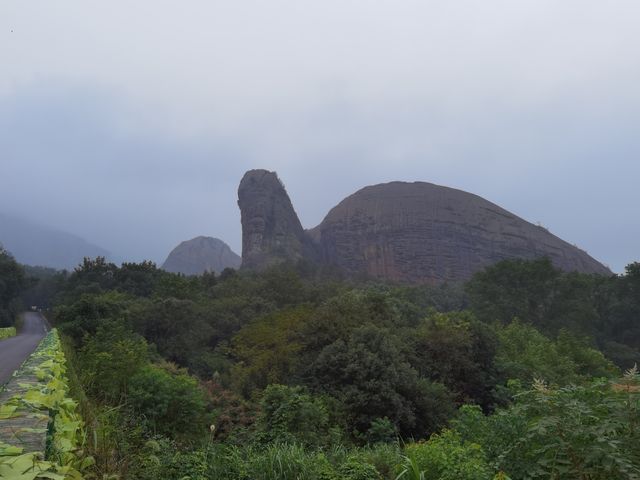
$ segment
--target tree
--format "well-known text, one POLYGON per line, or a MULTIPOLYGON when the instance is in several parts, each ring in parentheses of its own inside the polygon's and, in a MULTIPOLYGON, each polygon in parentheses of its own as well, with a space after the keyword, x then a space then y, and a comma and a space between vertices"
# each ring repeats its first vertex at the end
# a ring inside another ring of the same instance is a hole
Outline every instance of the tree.
POLYGON ((498 343, 495 333, 487 326, 476 320, 471 312, 434 313, 421 322, 416 330, 412 330, 408 335, 408 340, 413 344, 414 356, 413 364, 421 376, 443 383, 454 394, 459 403, 474 402, 487 409, 493 404, 493 389, 497 381, 497 373, 494 366, 494 358, 498 343))
POLYGON ((79 353, 80 376, 85 389, 95 397, 111 402, 118 402, 126 395, 130 379, 142 368, 147 365, 149 355, 147 345, 144 339, 127 329, 122 321, 108 321, 101 324, 94 335, 87 339, 86 343, 79 353))
POLYGON ((618 342, 626 344, 637 350, 640 350, 640 323, 638 320, 640 317, 640 263, 632 263, 625 268, 625 275, 615 278, 613 288, 614 294, 609 306, 606 322, 606 327, 609 339, 618 342))
POLYGON ((306 350, 316 354, 324 348, 339 339, 347 339, 352 331, 368 323, 382 327, 392 328, 397 322, 397 313, 390 298, 386 293, 367 290, 351 290, 331 298, 321 304, 313 313, 305 324, 303 334, 306 350))
POLYGON ((198 357, 204 355, 210 347, 209 343, 214 332, 208 321, 208 316, 205 310, 191 300, 181 300, 174 298, 165 298, 163 299, 144 300, 133 304, 129 310, 128 315, 133 329, 142 335, 151 343, 155 344, 160 354, 166 359, 182 366, 192 368, 198 361, 198 357))
POLYGON ((118 267, 113 263, 107 261, 105 257, 98 256, 94 259, 87 257, 84 258, 82 264, 75 268, 69 279, 69 291, 78 288, 82 291, 91 286, 93 286, 99 290, 109 290, 117 284, 115 278, 118 267))
POLYGON ((122 263, 121 267, 115 270, 114 275, 115 284, 119 290, 137 296, 142 296, 147 297, 151 295, 158 280, 161 276, 169 274, 158 269, 155 263, 150 261, 144 261, 140 263, 122 263))
POLYGON ((171 372, 154 365, 147 365, 142 368, 131 378, 127 398, 128 404, 152 432, 177 438, 201 437, 207 427, 206 405, 204 393, 199 387, 197 381, 192 377, 183 372, 171 372))
POLYGON ((302 326, 309 313, 309 309, 304 306, 292 309, 286 309, 260 319, 244 327, 232 340, 232 355, 238 360, 231 373, 237 388, 247 397, 255 390, 264 388, 271 383, 288 383, 301 364, 297 361, 302 348, 301 337, 302 326))
POLYGON ((307 446, 318 447, 329 443, 330 438, 329 423, 329 415, 327 407, 321 399, 310 394, 303 387, 291 387, 283 385, 272 384, 265 389, 260 400, 260 414, 257 421, 258 427, 258 438, 266 442, 279 442, 300 443, 307 446))
POLYGON ((19 297, 21 293, 27 285, 23 268, 16 262, 12 255, 8 252, 0 245, 0 327, 10 326, 14 324, 15 317, 19 312, 20 308, 19 301, 19 297))
POLYGON ((108 320, 122 319, 126 310, 131 305, 131 298, 124 294, 114 291, 97 294, 82 294, 72 303, 65 303, 54 308, 53 317, 54 322, 64 334, 73 340, 76 347, 80 347, 87 337, 95 334, 99 326, 108 320))
POLYGON ((490 323, 496 321, 506 324, 517 318, 523 321, 539 326, 547 326, 548 314, 552 293, 561 272, 553 266, 547 257, 536 260, 504 260, 478 273, 467 283, 466 288, 469 295, 472 309, 477 315, 480 320, 490 323))
POLYGON ((518 321, 515 321, 505 327, 497 330, 500 342, 496 358, 496 364, 506 379, 517 379, 527 385, 537 378, 555 384, 563 385, 588 380, 593 376, 611 376, 617 374, 617 369, 598 351, 590 347, 586 341, 563 331, 556 342, 546 337, 533 327, 518 321))
POLYGON ((316 390, 333 396, 340 400, 345 406, 351 427, 361 433, 368 432, 374 420, 387 416, 403 435, 423 436, 435 430, 445 421, 452 408, 451 400, 445 388, 419 378, 418 374, 404 359, 389 332, 372 325, 366 325, 353 331, 347 341, 340 339, 324 348, 309 370, 310 381, 316 390))

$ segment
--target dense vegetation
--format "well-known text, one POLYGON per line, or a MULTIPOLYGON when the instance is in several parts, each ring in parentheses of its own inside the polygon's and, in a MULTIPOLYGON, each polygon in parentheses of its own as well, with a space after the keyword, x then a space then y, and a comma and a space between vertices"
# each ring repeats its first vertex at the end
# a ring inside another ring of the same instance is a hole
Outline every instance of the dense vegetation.
POLYGON ((341 279, 306 264, 278 267, 259 273, 227 271, 192 278, 166 273, 149 262, 116 266, 100 258, 86 261, 70 274, 33 271, 42 281, 31 285, 29 303, 53 307, 50 317, 62 333, 75 374, 74 393, 81 401, 97 476, 117 474, 126 478, 333 479, 459 479, 526 478, 585 479, 640 478, 639 430, 640 382, 634 365, 640 358, 640 264, 629 264, 625 275, 604 277, 559 272, 547 260, 502 262, 476 275, 467 285, 407 286, 341 279))
POLYGON ((0 327, 9 327, 14 325, 16 318, 22 307, 20 299, 21 294, 27 286, 27 282, 24 270, 6 250, 0 245, 0 327))

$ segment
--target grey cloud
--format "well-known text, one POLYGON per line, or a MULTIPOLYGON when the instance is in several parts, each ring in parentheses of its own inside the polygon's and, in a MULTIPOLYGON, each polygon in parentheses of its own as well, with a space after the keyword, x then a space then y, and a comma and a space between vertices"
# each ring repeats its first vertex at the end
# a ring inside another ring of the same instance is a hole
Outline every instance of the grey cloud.
POLYGON ((639 257, 636 239, 640 237, 637 215, 640 141, 636 132, 640 119, 640 34, 636 26, 640 4, 624 0, 612 5, 590 0, 474 2, 330 0, 315 2, 295 0, 256 1, 154 1, 97 3, 71 0, 33 7, 30 2, 4 2, 0 8, 0 64, 7 66, 0 73, 0 201, 5 209, 70 230, 131 260, 150 257, 159 261, 178 241, 202 234, 221 237, 240 250, 239 216, 235 202, 237 182, 248 167, 278 170, 306 227, 314 227, 337 201, 364 185, 397 179, 430 181, 477 193, 581 246, 617 271, 639 257))

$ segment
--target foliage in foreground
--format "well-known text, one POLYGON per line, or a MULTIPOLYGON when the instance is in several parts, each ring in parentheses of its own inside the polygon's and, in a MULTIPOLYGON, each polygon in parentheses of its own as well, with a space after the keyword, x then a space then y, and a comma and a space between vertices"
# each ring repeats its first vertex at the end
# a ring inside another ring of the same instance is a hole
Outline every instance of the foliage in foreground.
POLYGON ((3 328, 0 328, 0 340, 3 339, 9 338, 15 336, 17 332, 15 327, 7 327, 3 328))
MULTIPOLYGON (((56 329, 48 333, 22 369, 18 372, 17 381, 22 377, 33 376, 37 377, 37 383, 19 384, 25 389, 18 395, 14 395, 0 407, 0 427, 3 422, 11 422, 12 418, 28 416, 48 421, 48 428, 39 433, 47 435, 46 452, 23 453, 23 448, 0 442, 0 478, 11 480, 27 480, 37 478, 48 478, 56 480, 76 480, 82 478, 82 472, 88 469, 93 463, 93 459, 85 455, 83 449, 85 439, 82 419, 77 411, 78 404, 68 396, 68 384, 66 376, 66 361, 56 329), (46 461, 41 459, 46 456, 46 461)), ((14 435, 17 439, 21 431, 15 431, 14 435)))
POLYGON ((608 278, 558 272, 547 260, 502 262, 475 277, 464 290, 459 287, 410 287, 339 281, 291 266, 281 266, 261 273, 233 272, 189 278, 163 272, 150 263, 115 265, 99 260, 86 262, 68 277, 57 296, 54 321, 71 342, 78 378, 88 397, 97 476, 118 474, 125 478, 374 478, 477 479, 508 478, 575 478, 580 475, 634 478, 636 437, 615 418, 636 414, 622 404, 635 402, 633 388, 621 397, 619 371, 608 358, 626 367, 638 357, 640 343, 635 322, 640 311, 640 270, 631 265, 626 276, 608 278), (597 449, 584 458, 572 453, 587 441, 597 449), (559 429, 563 422, 545 423, 568 416, 571 433, 559 429), (549 459, 546 445, 553 445, 563 455, 549 459))
MULTIPOLYGON (((519 393, 510 407, 486 415, 476 406, 464 406, 449 428, 422 441, 405 443, 378 443, 363 447, 333 445, 327 448, 305 445, 294 440, 287 443, 275 442, 235 445, 210 443, 200 448, 183 449, 166 439, 155 439, 147 443, 136 458, 130 478, 156 479, 173 478, 180 473, 193 479, 282 480, 313 479, 456 480, 558 479, 631 480, 640 478, 640 433, 640 376, 632 369, 624 377, 611 381, 597 380, 588 385, 551 388, 539 380, 530 390, 519 393)), ((302 404, 310 402, 311 398, 300 398, 302 404)), ((278 390, 270 395, 283 395, 278 390)))

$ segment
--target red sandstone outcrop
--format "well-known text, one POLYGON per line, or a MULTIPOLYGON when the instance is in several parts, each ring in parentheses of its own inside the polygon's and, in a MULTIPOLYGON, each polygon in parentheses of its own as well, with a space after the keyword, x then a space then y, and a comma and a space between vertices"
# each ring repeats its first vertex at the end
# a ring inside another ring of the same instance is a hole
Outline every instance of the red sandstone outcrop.
POLYGON ((468 280, 475 272, 501 260, 512 258, 532 259, 547 256, 560 270, 611 275, 610 270, 576 247, 562 240, 541 227, 532 224, 477 195, 454 189, 423 182, 408 183, 396 182, 366 187, 345 199, 330 211, 320 225, 308 231, 304 231, 283 186, 274 172, 253 169, 244 176, 239 189, 239 205, 241 210, 243 234, 243 267, 258 269, 284 261, 296 261, 304 258, 339 267, 349 274, 366 274, 376 278, 415 283, 468 280))
POLYGON ((246 173, 241 181, 238 191, 238 204, 240 208, 243 238, 242 247, 242 266, 246 268, 261 269, 285 261, 297 261, 306 256, 308 240, 287 193, 276 173, 263 170, 251 170, 246 173))
POLYGON ((547 256, 561 270, 588 273, 611 274, 609 270, 586 253, 552 234, 542 227, 537 226, 478 196, 463 191, 422 182, 409 183, 393 182, 364 188, 344 200, 330 211, 321 224, 309 232, 320 246, 323 261, 337 265, 350 272, 365 272, 373 277, 412 282, 431 282, 467 280, 476 272, 500 260, 512 258, 532 259, 547 256))

